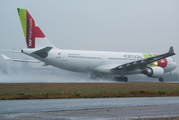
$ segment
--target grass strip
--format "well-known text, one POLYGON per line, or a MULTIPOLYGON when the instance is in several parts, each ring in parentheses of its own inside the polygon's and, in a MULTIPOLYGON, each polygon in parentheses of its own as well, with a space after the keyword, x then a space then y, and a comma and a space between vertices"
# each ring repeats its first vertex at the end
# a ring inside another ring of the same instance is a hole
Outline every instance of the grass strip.
POLYGON ((179 96, 179 83, 28 83, 15 83, 17 84, 11 83, 13 84, 0 84, 0 100, 4 100, 23 99, 53 99, 74 98, 104 98, 123 97, 147 97, 168 96, 179 96))

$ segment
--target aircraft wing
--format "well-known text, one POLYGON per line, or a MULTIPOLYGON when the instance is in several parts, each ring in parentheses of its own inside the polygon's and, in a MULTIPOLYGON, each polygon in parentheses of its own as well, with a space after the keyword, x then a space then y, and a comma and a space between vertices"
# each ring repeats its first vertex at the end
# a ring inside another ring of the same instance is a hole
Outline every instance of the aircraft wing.
POLYGON ((152 57, 140 60, 135 61, 120 65, 110 70, 130 70, 128 71, 138 69, 143 69, 147 67, 147 65, 159 60, 166 58, 170 56, 171 56, 175 55, 174 51, 172 45, 169 50, 169 52, 167 52, 167 53, 152 57))
POLYGON ((17 59, 11 59, 8 57, 2 54, 0 55, 6 60, 20 62, 27 62, 36 63, 40 63, 42 61, 33 60, 29 60, 17 59))

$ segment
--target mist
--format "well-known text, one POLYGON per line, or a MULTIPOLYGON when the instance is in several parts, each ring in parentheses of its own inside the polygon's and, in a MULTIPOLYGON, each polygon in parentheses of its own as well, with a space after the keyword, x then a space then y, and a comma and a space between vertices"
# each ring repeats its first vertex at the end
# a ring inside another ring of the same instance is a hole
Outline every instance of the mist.
POLYGON ((91 79, 91 75, 88 73, 79 73, 67 71, 53 67, 51 66, 42 68, 35 67, 31 67, 31 65, 27 63, 22 63, 21 67, 18 67, 13 64, 14 66, 7 67, 6 62, 4 64, 0 63, 0 83, 76 83, 93 82, 114 82, 116 81, 112 81, 108 78, 109 79, 103 79, 99 78, 95 79, 91 79))
MULTIPOLYGON (((115 81, 114 78, 114 76, 110 76, 106 77, 106 76, 94 78, 88 73, 80 73, 67 71, 57 68, 51 66, 45 67, 32 67, 30 63, 25 63, 27 62, 19 63, 22 65, 15 65, 18 63, 14 63, 10 66, 7 65, 7 64, 12 62, 9 61, 7 61, 2 64, 0 61, 0 83, 117 83, 120 81, 115 81)), ((158 82, 158 79, 154 78, 150 78, 144 75, 140 74, 136 75, 132 75, 128 76, 129 80, 129 82, 158 82)), ((164 75, 165 82, 178 81, 179 81, 179 74, 174 72, 175 73, 170 72, 170 73, 164 75)))

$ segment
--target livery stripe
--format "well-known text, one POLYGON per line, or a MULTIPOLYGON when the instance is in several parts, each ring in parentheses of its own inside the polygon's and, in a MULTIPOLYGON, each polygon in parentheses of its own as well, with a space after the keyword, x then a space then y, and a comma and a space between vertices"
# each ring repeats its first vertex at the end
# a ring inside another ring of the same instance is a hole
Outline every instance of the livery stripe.
MULTIPOLYGON (((143 54, 144 58, 148 58, 156 56, 153 54, 143 54)), ((148 65, 158 66, 158 61, 154 62, 148 65)))
POLYGON ((149 58, 150 57, 149 54, 144 54, 142 55, 146 58, 149 58))
MULTIPOLYGON (((168 62, 166 58, 163 58, 165 59, 161 59, 165 62, 161 62, 161 60, 153 62, 154 63, 152 63, 148 65, 159 66, 161 67, 164 68, 167 66, 168 62)), ((144 58, 155 57, 153 56, 158 56, 160 54, 143 54, 144 58)))
POLYGON ((26 23, 27 17, 26 9, 18 8, 17 8, 19 15, 19 16, 22 26, 25 38, 26 41, 26 29, 27 21, 26 23))
POLYGON ((150 57, 154 57, 154 55, 153 54, 149 54, 150 57))

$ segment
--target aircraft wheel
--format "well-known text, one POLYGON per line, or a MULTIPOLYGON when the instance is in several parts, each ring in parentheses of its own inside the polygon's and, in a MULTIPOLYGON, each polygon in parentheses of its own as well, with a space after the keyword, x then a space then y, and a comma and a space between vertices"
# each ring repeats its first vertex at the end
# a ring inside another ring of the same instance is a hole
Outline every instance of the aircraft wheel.
POLYGON ((114 80, 117 81, 121 81, 121 77, 115 77, 114 80))
POLYGON ((114 80, 117 81, 118 81, 118 77, 114 77, 114 80))
POLYGON ((164 81, 164 78, 159 78, 159 81, 162 82, 164 81))
POLYGON ((123 77, 115 77, 114 80, 117 81, 122 82, 123 81, 123 77))
POLYGON ((123 81, 123 77, 118 77, 119 82, 120 81, 123 81))
POLYGON ((128 77, 123 77, 124 82, 128 82, 128 77))
POLYGON ((122 82, 128 82, 128 77, 115 77, 114 80, 122 82))

